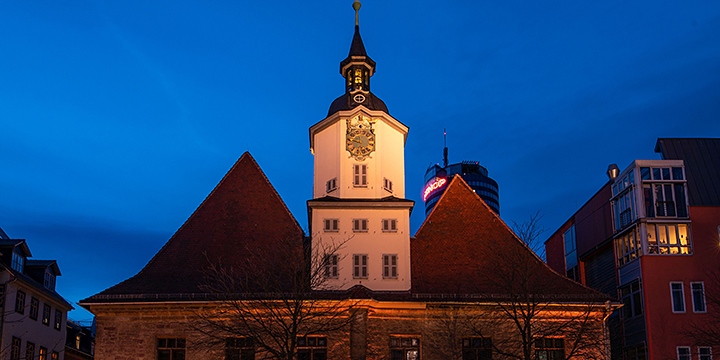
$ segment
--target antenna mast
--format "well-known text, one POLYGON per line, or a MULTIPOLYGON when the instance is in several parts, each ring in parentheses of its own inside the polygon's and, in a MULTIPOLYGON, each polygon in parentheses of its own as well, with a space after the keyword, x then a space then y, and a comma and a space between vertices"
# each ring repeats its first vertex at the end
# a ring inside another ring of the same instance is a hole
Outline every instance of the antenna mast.
POLYGON ((443 157, 444 164, 444 168, 448 166, 448 150, 446 138, 447 132, 446 134, 446 129, 444 129, 444 146, 443 153, 444 159, 443 157))

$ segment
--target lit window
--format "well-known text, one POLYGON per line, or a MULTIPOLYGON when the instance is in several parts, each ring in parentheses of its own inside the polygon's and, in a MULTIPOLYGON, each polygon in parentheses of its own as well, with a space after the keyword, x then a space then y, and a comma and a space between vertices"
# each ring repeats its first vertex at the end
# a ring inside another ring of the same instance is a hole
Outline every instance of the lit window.
POLYGON ((701 360, 712 360, 712 352, 711 347, 698 347, 698 359, 701 360))
POLYGON ((393 192, 392 181, 391 181, 386 178, 384 178, 383 181, 383 187, 386 191, 393 192))
POLYGON ((23 291, 19 290, 18 290, 16 294, 15 311, 21 314, 24 314, 25 300, 26 295, 23 291))
POLYGON ((392 336, 390 339, 390 344, 391 360, 420 360, 420 337, 408 337, 392 336))
POLYGON ((642 297, 640 284, 639 280, 635 280, 627 285, 622 286, 619 290, 623 305, 621 309, 624 319, 629 319, 641 315, 643 312, 642 297))
POLYGON ((693 302, 693 311, 697 313, 706 313, 706 306, 704 290, 704 282, 692 282, 691 285, 692 294, 693 302))
POLYGON ((225 360, 249 360, 255 358, 255 351, 254 342, 252 337, 230 337, 226 339, 226 355, 225 360))
POLYGON ((485 337, 473 337, 471 338, 463 338, 462 355, 462 360, 492 360, 492 339, 485 337))
POLYGON ((641 244, 636 232, 634 228, 632 230, 618 237, 616 240, 617 257, 621 266, 639 257, 641 253, 641 244))
POLYGON ((397 220, 395 219, 383 219, 382 222, 382 231, 385 232, 397 232, 397 220))
POLYGON ((36 297, 31 297, 31 301, 30 308, 29 318, 33 320, 37 320, 38 316, 39 306, 39 301, 36 297))
POLYGON ((15 270, 21 273, 23 272, 25 257, 13 251, 12 254, 11 267, 15 270))
POLYGON ((356 232, 367 232, 368 230, 367 226, 368 220, 366 219, 354 219, 353 222, 353 231, 356 232))
POLYGON ((367 166, 362 164, 355 164, 354 166, 354 170, 353 185, 356 187, 366 187, 367 185, 367 166))
POLYGON ((51 309, 50 305, 46 304, 44 304, 43 309, 43 314, 42 321, 41 321, 43 325, 49 326, 51 309))
POLYGON ((648 223, 646 226, 647 230, 648 252, 650 254, 691 254, 691 243, 687 224, 658 224, 648 223))
POLYGON ((561 360, 565 359, 564 342, 563 338, 539 337, 535 339, 535 350, 537 359, 550 360, 561 360))
POLYGON ((47 356, 48 352, 46 348, 42 347, 40 347, 39 350, 39 360, 47 360, 47 356))
POLYGON ((397 271, 397 254, 387 254, 383 256, 383 278, 398 278, 397 271))
POLYGON ((54 322, 54 328, 55 330, 59 330, 61 329, 62 319, 62 313, 61 311, 56 309, 55 313, 54 322))
POLYGON ((337 178, 333 178, 333 179, 327 181, 326 184, 326 192, 329 193, 337 189, 337 178))
POLYGON ((81 339, 81 338, 80 334, 76 334, 75 341, 75 345, 76 349, 80 349, 81 339))
POLYGON ((691 358, 690 347, 682 346, 678 346, 677 349, 677 359, 680 360, 691 360, 691 358))
POLYGON ((685 313, 684 294, 683 283, 679 282, 670 283, 671 287, 671 291, 672 309, 674 313, 685 313))
POLYGON ((338 267, 338 263, 339 257, 337 254, 325 255, 325 278, 338 278, 339 274, 338 267))
POLYGON ((324 336, 303 336, 301 337, 297 337, 297 360, 327 360, 327 338, 324 336))
POLYGON ((51 354, 51 360, 59 360, 59 353, 55 351, 52 351, 51 354))
POLYGON ((183 338, 157 338, 157 360, 185 360, 186 340, 183 338))
POLYGON ((339 219, 324 219, 324 231, 327 232, 338 232, 339 230, 339 219))
POLYGON ((368 276, 367 255, 363 254, 354 254, 353 257, 353 278, 367 278, 368 276))

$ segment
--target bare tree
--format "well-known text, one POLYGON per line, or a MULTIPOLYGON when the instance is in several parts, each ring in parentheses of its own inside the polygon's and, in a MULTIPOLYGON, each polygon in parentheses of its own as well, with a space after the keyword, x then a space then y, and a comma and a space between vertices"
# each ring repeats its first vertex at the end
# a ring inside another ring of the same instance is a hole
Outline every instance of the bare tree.
POLYGON ((542 242, 540 236, 548 230, 540 223, 544 215, 538 210, 533 216, 532 214, 527 221, 519 223, 513 220, 511 227, 519 239, 523 241, 529 248, 544 260, 545 258, 544 247, 542 242))
POLYGON ((707 280, 705 283, 705 290, 703 296, 705 300, 707 314, 702 315, 702 319, 690 321, 685 327, 684 331, 686 337, 690 339, 696 346, 709 346, 716 347, 720 346, 720 271, 707 272, 707 280))
MULTIPOLYGON (((206 272, 207 282, 204 289, 218 300, 208 308, 198 312, 195 328, 201 335, 197 345, 211 352, 230 347, 256 349, 258 359, 276 359, 293 360, 298 358, 298 349, 305 336, 324 335, 347 327, 352 320, 354 305, 351 301, 333 298, 326 293, 313 291, 319 288, 326 288, 326 272, 329 256, 334 255, 342 244, 311 250, 307 241, 301 246, 292 240, 266 248, 253 248, 248 258, 239 266, 231 267, 212 262, 206 272)), ((228 358, 239 358, 243 357, 227 353, 228 358)))

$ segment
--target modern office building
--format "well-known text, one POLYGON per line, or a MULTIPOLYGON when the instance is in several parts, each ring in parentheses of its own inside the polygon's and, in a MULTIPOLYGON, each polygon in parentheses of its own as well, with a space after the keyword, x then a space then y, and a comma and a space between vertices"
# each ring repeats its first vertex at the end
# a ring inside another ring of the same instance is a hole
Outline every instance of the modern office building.
POLYGON ((447 158, 445 158, 444 168, 437 164, 433 165, 428 168, 425 175, 425 185, 423 191, 423 199, 425 203, 425 214, 428 215, 444 192, 446 187, 455 175, 460 175, 468 184, 487 204, 496 214, 500 215, 499 191, 497 182, 488 176, 488 170, 476 161, 465 161, 455 164, 447 165, 447 158))
POLYGON ((699 338, 687 335, 691 327, 717 328, 718 308, 706 302, 706 292, 720 293, 718 287, 720 256, 720 139, 660 138, 654 150, 661 155, 661 160, 636 160, 621 170, 614 164, 608 168, 609 181, 545 242, 547 263, 557 271, 588 286, 621 299, 624 305, 620 312, 610 317, 613 359, 649 359, 708 360, 720 350, 699 338))

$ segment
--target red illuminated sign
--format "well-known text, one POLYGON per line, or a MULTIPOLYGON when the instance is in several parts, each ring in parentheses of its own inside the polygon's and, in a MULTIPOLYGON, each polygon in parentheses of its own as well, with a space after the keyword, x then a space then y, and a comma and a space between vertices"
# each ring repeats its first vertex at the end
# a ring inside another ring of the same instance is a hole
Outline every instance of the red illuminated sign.
POLYGON ((445 184, 447 180, 444 178, 440 178, 435 181, 427 186, 424 191, 424 196, 423 200, 426 201, 427 198, 430 193, 437 189, 441 187, 445 184))

